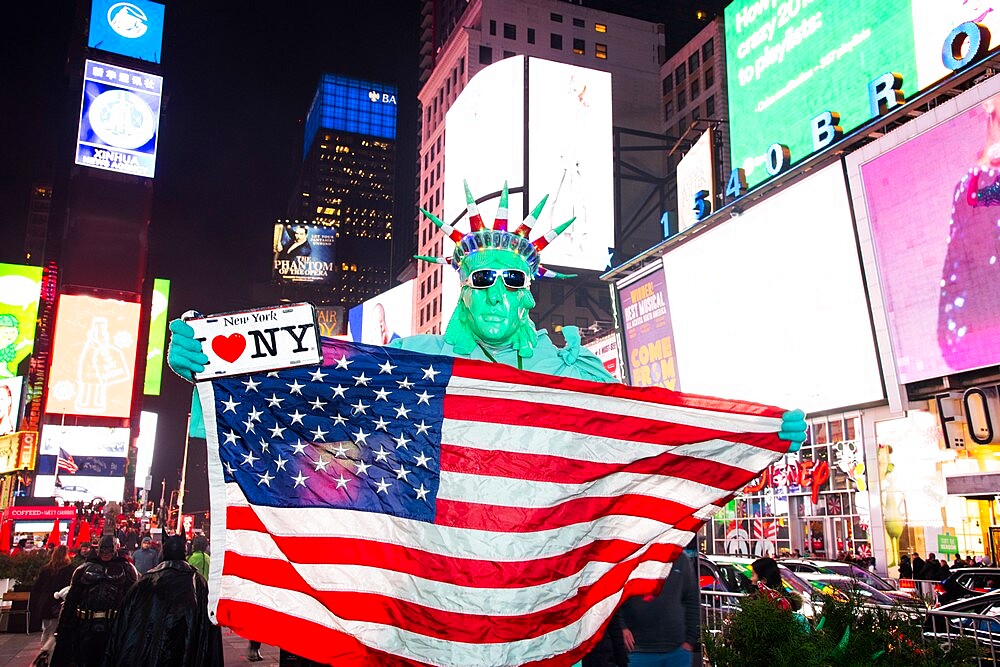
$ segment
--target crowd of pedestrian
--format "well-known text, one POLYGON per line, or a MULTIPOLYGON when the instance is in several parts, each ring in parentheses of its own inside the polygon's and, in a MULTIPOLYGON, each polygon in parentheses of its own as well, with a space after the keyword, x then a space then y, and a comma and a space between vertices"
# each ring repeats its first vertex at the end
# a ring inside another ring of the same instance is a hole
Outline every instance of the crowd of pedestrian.
POLYGON ((956 568, 979 567, 991 567, 990 561, 983 556, 975 557, 968 555, 963 559, 960 555, 956 554, 951 564, 944 558, 938 558, 932 551, 925 560, 917 553, 902 555, 900 559, 899 572, 900 579, 906 579, 940 581, 948 577, 952 569, 956 568))

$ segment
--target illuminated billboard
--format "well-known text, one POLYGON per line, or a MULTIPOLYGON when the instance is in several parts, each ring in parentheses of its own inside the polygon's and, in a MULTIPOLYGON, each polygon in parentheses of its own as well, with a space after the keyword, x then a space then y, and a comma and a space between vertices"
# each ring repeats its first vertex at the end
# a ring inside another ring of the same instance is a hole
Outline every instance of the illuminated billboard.
POLYGON ((412 335, 413 304, 414 300, 413 296, 414 280, 410 280, 349 310, 348 334, 351 341, 379 345, 385 345, 399 338, 412 335))
POLYGON ((676 390, 681 388, 678 379, 674 337, 663 269, 658 266, 656 269, 642 274, 636 279, 630 279, 618 284, 619 311, 625 346, 625 363, 628 373, 628 383, 634 386, 656 386, 676 390))
POLYGON ((1000 34, 1000 15, 988 3, 929 0, 814 0, 810 2, 773 2, 757 0, 735 0, 724 10, 732 167, 744 167, 750 187, 766 179, 765 153, 775 141, 788 146, 794 163, 814 152, 811 120, 827 110, 840 113, 840 125, 846 134, 872 118, 868 84, 878 77, 890 72, 902 75, 902 90, 908 98, 950 72, 942 63, 945 39, 953 28, 968 20, 985 23, 993 33, 993 47, 1000 34))
POLYGON ((619 355, 618 337, 613 334, 601 338, 586 344, 585 347, 595 354, 601 361, 605 369, 619 381, 622 381, 621 367, 619 355))
POLYGON ((684 231, 699 221, 696 199, 700 192, 706 191, 707 195, 703 197, 708 207, 706 213, 710 213, 715 197, 716 189, 714 163, 714 145, 711 131, 705 131, 679 162, 676 169, 678 218, 678 231, 684 231))
POLYGON ((120 502, 123 496, 130 432, 129 428, 111 428, 105 427, 45 425, 42 429, 34 491, 36 497, 56 496, 66 502, 91 501, 95 498, 120 502))
POLYGON ((885 399, 842 165, 838 163, 826 168, 668 251, 663 260, 676 353, 685 392, 738 398, 813 411, 842 408, 885 399))
POLYGON ((24 376, 0 379, 0 436, 9 434, 18 430, 21 409, 23 404, 23 398, 24 376))
POLYGON ((306 117, 303 153, 303 160, 308 153, 319 129, 326 129, 394 140, 396 135, 397 103, 397 88, 389 84, 340 76, 324 72, 306 117))
POLYGON ((1000 273, 997 262, 1000 249, 997 222, 1000 215, 1000 153, 1000 84, 991 80, 953 100, 955 114, 930 128, 911 123, 848 159, 851 174, 859 168, 865 207, 858 212, 859 226, 867 216, 882 291, 899 382, 903 384, 996 364, 1000 356, 1000 273))
POLYGON ((148 492, 147 478, 150 474, 155 449, 158 414, 154 412, 142 410, 140 414, 140 421, 139 434, 136 439, 136 458, 134 484, 135 488, 145 488, 148 492))
POLYGON ((89 296, 64 294, 59 297, 52 357, 46 396, 46 413, 126 418, 130 416, 140 308, 140 304, 89 296))
POLYGON ((320 336, 328 338, 346 336, 347 332, 347 320, 345 316, 345 308, 338 306, 315 306, 317 325, 319 329, 320 336))
POLYGON ((596 270, 609 268, 609 251, 614 245, 614 213, 611 73, 534 58, 528 58, 528 181, 529 205, 533 206, 544 194, 549 196, 536 229, 538 233, 543 233, 574 217, 576 222, 545 249, 544 265, 596 270))
POLYGON ((144 382, 144 395, 159 395, 161 385, 164 355, 165 338, 168 316, 168 307, 170 287, 170 281, 166 279, 155 278, 153 288, 144 382))
POLYGON ((80 118, 75 163, 81 165, 111 171, 152 178, 154 174, 162 84, 162 77, 114 65, 87 60, 85 66, 80 118))
POLYGON ((20 431, 0 436, 0 474, 5 474, 17 470, 34 469, 38 444, 37 433, 32 431, 20 431))
POLYGON ((114 0, 92 0, 88 39, 88 47, 156 63, 160 63, 164 20, 164 5, 146 0, 132 0, 125 2, 114 0))
POLYGON ((35 330, 41 288, 42 268, 15 264, 0 263, 0 378, 8 378, 18 376, 18 366, 33 350, 35 330))
POLYGON ((302 224, 278 224, 274 225, 273 246, 273 278, 278 283, 311 283, 324 284, 333 280, 335 270, 336 228, 302 224))

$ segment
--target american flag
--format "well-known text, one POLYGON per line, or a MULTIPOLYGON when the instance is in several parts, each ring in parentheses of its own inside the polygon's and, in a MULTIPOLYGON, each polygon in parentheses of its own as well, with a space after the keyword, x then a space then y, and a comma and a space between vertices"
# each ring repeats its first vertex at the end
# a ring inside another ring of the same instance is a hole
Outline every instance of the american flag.
POLYGON ((777 438, 782 410, 761 405, 543 375, 495 364, 336 341, 324 342, 324 365, 215 380, 198 384, 207 427, 212 511, 211 613, 218 623, 306 658, 335 665, 568 665, 581 658, 600 636, 616 607, 628 596, 655 593, 679 551, 707 519, 789 447, 777 438))
POLYGON ((57 459, 57 471, 63 471, 69 474, 76 474, 79 469, 71 454, 70 454, 60 447, 57 459))

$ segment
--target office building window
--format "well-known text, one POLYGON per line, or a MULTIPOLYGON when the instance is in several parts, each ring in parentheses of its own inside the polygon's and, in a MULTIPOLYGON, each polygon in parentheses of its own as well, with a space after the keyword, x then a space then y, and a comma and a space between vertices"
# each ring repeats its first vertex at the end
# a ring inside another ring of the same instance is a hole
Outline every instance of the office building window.
POLYGON ((553 33, 550 36, 550 47, 554 49, 561 50, 562 48, 562 35, 553 33))
POLYGON ((585 42, 583 39, 573 38, 573 53, 580 55, 585 54, 585 42))
POLYGON ((516 55, 513 51, 504 50, 503 55, 504 59, 512 57, 516 55))
POLYGON ((527 42, 530 44, 535 44, 535 32, 534 28, 527 28, 527 42))
POLYGON ((497 33, 497 24, 495 20, 490 20, 489 23, 489 34, 494 37, 497 33))
POLYGON ((697 120, 699 118, 699 114, 698 112, 699 108, 698 105, 693 105, 690 111, 691 115, 692 122, 697 120))
POLYGON ((517 30, 515 25, 507 23, 504 23, 504 27, 503 38, 508 39, 515 40, 517 37, 517 30))
POLYGON ((595 23, 595 32, 602 33, 606 33, 607 31, 607 26, 604 24, 599 23, 595 23))
POLYGON ((479 50, 479 64, 487 65, 492 63, 492 48, 486 46, 480 45, 479 50))
POLYGON ((714 85, 714 68, 710 67, 706 69, 704 77, 706 90, 714 85))
POLYGON ((686 95, 684 90, 680 90, 677 95, 677 107, 679 111, 684 109, 686 105, 686 95))
POLYGON ((662 93, 665 95, 670 92, 673 88, 673 77, 669 72, 662 82, 662 93))
POLYGON ((700 65, 700 52, 696 51, 691 54, 688 60, 688 70, 693 74, 694 70, 700 65))
POLYGON ((711 96, 706 99, 705 105, 706 117, 710 118, 714 117, 715 113, 715 105, 714 96, 711 96))
POLYGON ((693 100, 697 97, 700 92, 700 84, 699 79, 693 78, 691 82, 690 91, 691 99, 693 100))
POLYGON ((607 59, 607 44, 595 43, 595 56, 599 59, 607 59))
POLYGON ((579 18, 573 18, 572 21, 574 27, 585 27, 585 22, 583 19, 579 18))
POLYGON ((667 101, 664 107, 664 120, 668 122, 673 114, 673 102, 667 101))
POLYGON ((563 18, 561 14, 555 13, 550 13, 550 17, 551 21, 559 23, 563 23, 563 18))
POLYGON ((702 55, 702 59, 706 62, 714 55, 714 42, 713 38, 709 38, 709 39, 702 47, 701 51, 702 55))
POLYGON ((686 76, 686 72, 684 63, 682 62, 675 70, 674 75, 675 82, 678 86, 685 80, 686 76))
POLYGON ((459 75, 464 75, 465 67, 465 60, 464 56, 460 58, 459 65, 459 75))

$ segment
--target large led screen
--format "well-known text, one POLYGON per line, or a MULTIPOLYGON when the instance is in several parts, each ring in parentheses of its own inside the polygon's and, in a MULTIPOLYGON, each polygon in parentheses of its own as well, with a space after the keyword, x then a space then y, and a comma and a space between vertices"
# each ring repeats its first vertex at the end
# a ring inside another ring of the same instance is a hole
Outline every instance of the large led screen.
POLYGON ((114 0, 92 0, 88 40, 89 47, 156 63, 160 63, 164 18, 164 5, 146 0, 132 0, 125 2, 114 0))
MULTIPOLYGON (((492 192, 499 192, 505 180, 511 189, 524 187, 524 56, 504 59, 483 69, 473 77, 452 104, 446 115, 444 188, 443 193, 443 219, 450 224, 466 211, 466 201, 463 180, 468 182, 474 196, 478 198, 492 192)), ((511 220, 518 223, 523 216, 523 199, 520 193, 512 193, 508 201, 511 220)), ((491 224, 498 199, 483 208, 484 220, 491 224)), ((464 233, 469 230, 466 218, 458 227, 464 233)), ((450 253, 453 243, 445 240, 445 253, 450 253)), ((442 215, 438 210, 431 213, 442 215)))
POLYGON ((114 65, 86 60, 75 163, 80 165, 117 172, 152 178, 154 174, 162 84, 162 77, 114 65))
POLYGON ((144 395, 159 395, 161 385, 164 355, 165 336, 168 316, 167 310, 169 301, 170 281, 166 279, 155 278, 153 288, 144 382, 144 395))
POLYGON ((67 502, 90 501, 96 498, 120 502, 123 496, 130 432, 128 428, 46 425, 42 430, 34 492, 35 497, 57 496, 67 502))
POLYGON ((596 270, 608 269, 610 250, 614 245, 614 213, 611 73, 534 58, 530 58, 528 76, 528 182, 532 206, 547 193, 548 199, 536 229, 543 233, 572 218, 576 221, 544 251, 544 265, 596 270))
POLYGON ((18 430, 23 394, 24 376, 0 379, 0 436, 9 434, 18 430))
POLYGON ((699 221, 696 203, 697 195, 703 191, 708 193, 702 198, 708 208, 705 212, 710 214, 716 189, 714 173, 714 160, 712 132, 706 130, 679 162, 676 169, 678 218, 678 231, 683 231, 695 225, 699 221))
POLYGON ((46 395, 46 413, 126 418, 130 417, 140 304, 88 296, 63 294, 59 298, 52 358, 46 395))
POLYGON ((842 130, 848 132, 871 119, 868 83, 889 71, 903 75, 902 90, 907 98, 948 74, 941 57, 945 38, 956 25, 977 19, 992 28, 994 47, 1000 34, 1000 12, 993 11, 991 3, 950 0, 786 0, 734 0, 725 10, 727 74, 733 166, 745 168, 749 186, 768 178, 764 166, 765 151, 775 141, 789 146, 793 163, 814 152, 810 120, 827 110, 840 113, 842 130))
MULTIPOLYGON (((898 377, 902 384, 995 364, 1000 360, 1000 177, 1000 95, 996 95, 906 141, 890 141, 885 152, 860 165, 865 200, 886 308, 898 377)), ((978 100, 977 90, 963 100, 978 100)))
POLYGON ((635 281, 626 281, 617 287, 621 322, 625 347, 625 360, 629 383, 634 386, 657 386, 679 391, 674 338, 664 273, 661 269, 657 269, 635 281))
POLYGON ((274 225, 273 246, 273 278, 277 283, 308 283, 325 284, 333 280, 335 272, 336 228, 295 223, 274 225))
POLYGON ((399 338, 411 335, 413 326, 414 280, 399 285, 384 293, 370 299, 349 310, 348 334, 351 341, 377 345, 386 345, 399 338))
POLYGON ((0 378, 10 378, 18 375, 18 366, 32 352, 41 286, 42 268, 38 267, 14 264, 0 263, 0 378))
POLYGON ((788 188, 735 217, 668 251, 663 260, 677 358, 686 392, 744 399, 816 412, 884 400, 871 323, 842 168, 837 163, 788 188))
POLYGON ((140 414, 140 423, 139 434, 136 439, 136 456, 134 486, 138 488, 143 488, 149 491, 150 487, 147 483, 147 478, 150 474, 155 450, 158 413, 144 410, 140 414))

